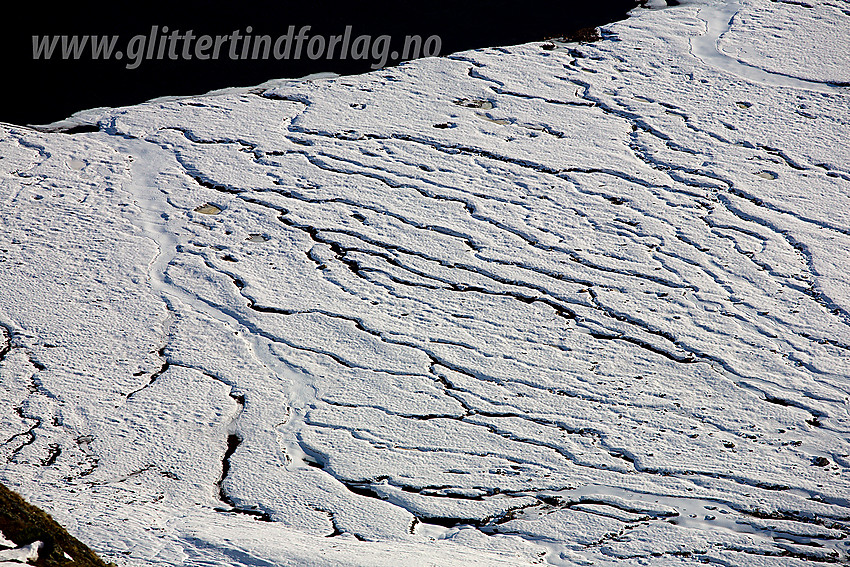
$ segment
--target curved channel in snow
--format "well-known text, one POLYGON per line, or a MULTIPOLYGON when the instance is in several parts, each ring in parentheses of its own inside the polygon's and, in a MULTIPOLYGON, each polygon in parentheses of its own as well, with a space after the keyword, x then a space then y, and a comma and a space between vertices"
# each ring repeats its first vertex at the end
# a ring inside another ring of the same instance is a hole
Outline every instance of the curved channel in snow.
POLYGON ((247 316, 236 309, 227 309, 204 301, 171 282, 166 273, 170 264, 175 258, 181 245, 187 245, 176 236, 180 229, 173 219, 178 211, 168 203, 167 191, 160 187, 157 178, 167 166, 174 162, 174 155, 154 144, 138 139, 124 138, 117 149, 133 156, 132 183, 125 187, 132 194, 134 202, 142 212, 142 217, 135 220, 136 224, 157 246, 158 252, 148 268, 151 285, 169 305, 176 299, 196 312, 205 314, 239 333, 250 343, 257 360, 286 383, 288 413, 288 422, 276 425, 276 430, 283 435, 287 455, 291 458, 286 466, 288 470, 299 468, 309 468, 305 461, 307 457, 296 439, 296 435, 308 407, 315 398, 315 389, 304 375, 295 371, 271 352, 271 341, 249 328, 247 316))
POLYGON ((704 22, 705 32, 690 39, 690 53, 706 64, 727 72, 749 81, 777 87, 788 87, 833 94, 850 94, 850 87, 830 84, 825 82, 811 81, 767 70, 754 64, 728 55, 719 46, 719 41, 730 29, 736 17, 740 13, 743 6, 740 1, 711 1, 698 4, 698 18, 704 22))

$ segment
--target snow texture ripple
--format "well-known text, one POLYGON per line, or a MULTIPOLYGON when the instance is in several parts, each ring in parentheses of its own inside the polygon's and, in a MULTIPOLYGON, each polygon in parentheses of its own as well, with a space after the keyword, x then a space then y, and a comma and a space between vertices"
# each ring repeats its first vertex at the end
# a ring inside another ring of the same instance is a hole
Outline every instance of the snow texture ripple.
POLYGON ((82 113, 71 120, 100 130, 75 134, 0 126, 0 477, 117 565, 674 565, 797 566, 848 561, 850 525, 850 137, 850 11, 846 2, 741 0, 636 10, 628 20, 601 28, 602 41, 591 44, 535 43, 425 59, 361 76, 296 81, 82 113))

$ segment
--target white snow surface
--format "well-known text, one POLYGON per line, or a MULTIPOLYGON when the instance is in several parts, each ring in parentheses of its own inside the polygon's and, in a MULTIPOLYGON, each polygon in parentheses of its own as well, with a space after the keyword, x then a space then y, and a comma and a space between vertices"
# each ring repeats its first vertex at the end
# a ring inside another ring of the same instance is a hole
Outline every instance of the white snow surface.
POLYGON ((98 125, 101 131, 73 135, 0 125, 0 480, 40 506, 106 559, 121 566, 430 565, 670 565, 799 566, 847 561, 850 520, 850 93, 847 2, 743 0, 739 3, 687 2, 672 8, 636 10, 628 20, 602 28, 603 40, 592 44, 531 43, 425 59, 360 76, 300 81, 82 113, 74 119, 98 125))
POLYGON ((18 566, 29 561, 36 561, 38 558, 39 551, 44 544, 40 541, 36 541, 26 545, 14 548, 0 550, 0 567, 13 567, 18 566))

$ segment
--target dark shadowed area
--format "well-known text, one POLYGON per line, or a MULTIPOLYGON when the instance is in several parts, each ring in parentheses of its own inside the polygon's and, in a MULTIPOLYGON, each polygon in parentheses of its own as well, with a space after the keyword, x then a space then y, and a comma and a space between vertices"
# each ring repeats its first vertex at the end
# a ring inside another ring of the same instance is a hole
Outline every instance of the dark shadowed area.
POLYGON ((44 124, 62 119, 79 110, 101 106, 133 105, 158 96, 199 94, 230 86, 248 86, 279 78, 295 78, 322 72, 357 74, 400 63, 417 55, 442 54, 489 46, 510 45, 579 33, 576 39, 587 37, 581 30, 620 20, 639 3, 634 0, 520 2, 478 0, 463 2, 253 2, 147 2, 143 3, 81 2, 46 5, 31 3, 24 8, 30 13, 7 26, 0 38, 0 61, 5 75, 0 121, 18 124, 44 124), (200 36, 209 36, 213 44, 206 47, 200 36), (306 27, 304 34, 298 50, 297 35, 306 27), (216 38, 220 38, 217 59, 214 55, 216 38), (278 41, 293 30, 289 41, 278 41))

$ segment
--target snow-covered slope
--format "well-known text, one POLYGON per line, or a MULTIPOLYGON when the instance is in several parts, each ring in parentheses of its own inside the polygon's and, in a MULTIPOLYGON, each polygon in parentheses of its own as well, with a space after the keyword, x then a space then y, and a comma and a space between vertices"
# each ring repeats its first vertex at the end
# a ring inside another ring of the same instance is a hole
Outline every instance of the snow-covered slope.
POLYGON ((55 516, 71 532, 118 565, 697 565, 806 565, 847 560, 850 529, 850 106, 847 3, 839 0, 792 3, 746 0, 737 3, 688 2, 670 9, 637 10, 629 20, 606 27, 598 44, 532 44, 425 59, 376 73, 83 113, 100 131, 73 135, 0 127, 0 460, 0 479, 55 516))

